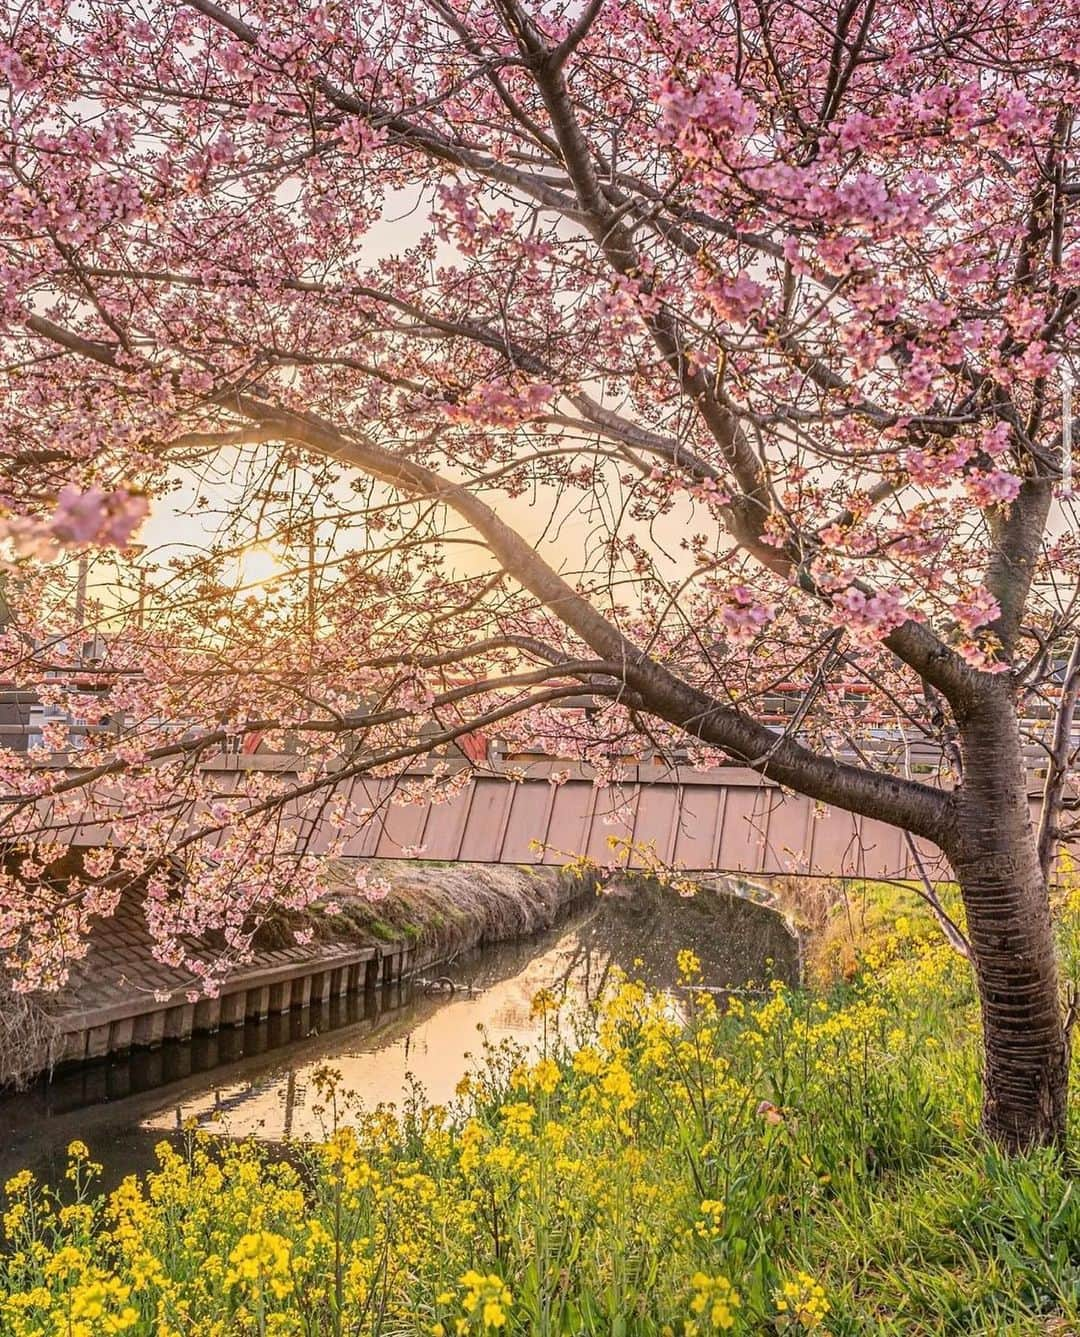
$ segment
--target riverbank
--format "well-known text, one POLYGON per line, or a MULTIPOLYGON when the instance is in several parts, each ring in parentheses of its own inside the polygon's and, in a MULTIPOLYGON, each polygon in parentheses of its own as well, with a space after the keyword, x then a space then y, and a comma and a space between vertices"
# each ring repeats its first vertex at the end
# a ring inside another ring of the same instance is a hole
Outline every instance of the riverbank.
POLYGON ((64 1175, 64 1150, 71 1137, 84 1138, 106 1162, 105 1182, 112 1188, 128 1173, 143 1173, 154 1165, 154 1142, 183 1128, 199 1127, 228 1136, 254 1135, 271 1142, 322 1138, 325 1124, 313 1087, 314 1075, 329 1064, 341 1074, 341 1084, 370 1106, 413 1099, 418 1086, 436 1103, 448 1102, 478 1043, 536 1045, 543 1021, 531 1015, 531 999, 542 988, 584 1005, 595 999, 619 966, 678 996, 677 952, 681 944, 697 945, 711 987, 736 989, 777 976, 793 983, 797 977, 795 943, 783 922, 767 910, 708 888, 691 901, 649 883, 584 897, 558 912, 553 928, 454 953, 437 966, 375 991, 294 1008, 282 1014, 97 1062, 68 1067, 22 1096, 0 1099, 0 1179, 30 1165, 49 1181, 64 1175))
MULTIPOLYGON (((156 1048, 169 1041, 180 1041, 388 987, 485 945, 530 937, 552 926, 569 908, 596 895, 600 876, 590 869, 516 865, 444 864, 412 860, 380 860, 329 864, 325 899, 302 912, 278 913, 257 930, 252 960, 229 975, 216 998, 201 997, 187 972, 159 961, 136 895, 124 899, 113 916, 93 927, 86 958, 73 964, 69 985, 57 995, 37 995, 0 1010, 0 1082, 22 1086, 40 1072, 156 1048)), ((682 896, 646 875, 622 874, 606 890, 622 903, 629 917, 623 933, 609 932, 606 950, 627 970, 645 953, 646 963, 670 963, 680 945, 692 944, 712 970, 727 971, 734 942, 758 982, 772 976, 795 984, 801 977, 800 939, 783 913, 723 876, 703 880, 694 896, 682 896)), ((192 955, 210 960, 222 947, 213 938, 184 940, 192 955)), ((649 982, 658 988, 670 983, 669 970, 662 966, 649 982)))
MULTIPOLYGON (((92 929, 87 957, 73 964, 69 984, 59 994, 23 997, 5 990, 0 1009, 0 1086, 17 1087, 58 1065, 103 1058, 275 1015, 320 1000, 370 990, 485 944, 531 935, 551 926, 567 908, 595 892, 592 875, 546 867, 433 864, 383 860, 363 865, 370 884, 380 889, 380 899, 371 900, 356 890, 356 864, 331 865, 328 900, 336 912, 319 905, 304 913, 275 916, 257 932, 253 961, 231 974, 217 1000, 191 999, 191 976, 158 960, 135 896, 122 903, 115 915, 92 929)), ((187 942, 194 954, 210 957, 221 948, 212 939, 187 942)))
MULTIPOLYGON (((690 1003, 680 1019, 665 996, 614 978, 601 1010, 558 1005, 549 990, 534 999, 541 1048, 528 1057, 495 1045, 474 1065, 449 1106, 409 1102, 399 1114, 353 1111, 328 1069, 319 1079, 320 1098, 338 1124, 329 1141, 289 1167, 252 1143, 221 1145, 193 1134, 188 1149, 163 1148, 158 1172, 99 1201, 87 1148, 72 1148, 72 1176, 57 1196, 21 1175, 9 1184, 8 1245, 0 1271, 0 1330, 18 1336, 63 1330, 92 1309, 97 1330, 170 1337, 194 1331, 213 1337, 350 1332, 461 1337, 571 1333, 701 1337, 706 1333, 1025 1337, 1067 1336, 1080 1322, 1080 1211, 1067 1170, 1047 1152, 1006 1160, 978 1138, 978 1012, 966 963, 930 931, 916 906, 866 942, 852 977, 826 993, 776 990, 723 1007, 711 993, 694 992, 699 962, 688 952, 679 962, 690 1003)), ((1080 903, 1062 907, 1061 948, 1070 970, 1080 956, 1080 903)))
POLYGON ((414 860, 371 860, 362 864, 368 887, 380 890, 378 900, 356 891, 357 862, 336 861, 329 866, 327 901, 334 903, 336 914, 327 914, 323 905, 302 916, 280 916, 259 935, 263 943, 294 940, 297 928, 312 931, 315 942, 342 941, 375 947, 397 942, 418 949, 418 961, 429 964, 481 946, 534 934, 552 926, 565 909, 595 892, 599 881, 593 874, 546 866, 443 863, 414 860))

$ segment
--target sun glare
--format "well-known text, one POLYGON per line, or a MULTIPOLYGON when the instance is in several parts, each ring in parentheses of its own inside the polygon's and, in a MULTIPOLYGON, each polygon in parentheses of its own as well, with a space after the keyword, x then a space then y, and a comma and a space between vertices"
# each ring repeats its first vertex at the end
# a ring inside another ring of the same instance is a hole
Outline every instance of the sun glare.
POLYGON ((237 566, 240 586, 245 587, 256 585, 267 585, 286 574, 288 568, 269 545, 262 543, 255 543, 243 549, 239 556, 237 566))

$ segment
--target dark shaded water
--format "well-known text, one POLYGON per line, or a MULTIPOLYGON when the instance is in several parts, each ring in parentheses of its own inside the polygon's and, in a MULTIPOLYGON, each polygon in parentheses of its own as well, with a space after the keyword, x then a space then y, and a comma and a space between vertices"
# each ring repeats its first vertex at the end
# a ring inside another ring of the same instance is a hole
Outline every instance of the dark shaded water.
POLYGON ((179 1139, 190 1125, 232 1136, 254 1136, 272 1141, 319 1138, 324 1130, 313 1083, 314 1072, 327 1064, 341 1072, 341 1086, 369 1105, 401 1101, 416 1080, 432 1101, 446 1102, 485 1039, 532 1045, 542 1023, 530 1017, 531 1000, 544 987, 572 1000, 594 1000, 616 967, 656 988, 677 988, 676 953, 691 946, 702 960, 705 984, 733 989, 772 978, 797 981, 798 947, 783 921, 770 910, 712 890, 686 900, 656 890, 589 901, 555 929, 530 939, 484 948, 427 973, 452 979, 456 992, 432 994, 417 980, 366 998, 361 994, 206 1036, 62 1072, 24 1094, 0 1098, 0 1180, 27 1165, 45 1179, 61 1179, 68 1142, 81 1138, 104 1165, 107 1186, 154 1164, 153 1147, 164 1137, 179 1139))

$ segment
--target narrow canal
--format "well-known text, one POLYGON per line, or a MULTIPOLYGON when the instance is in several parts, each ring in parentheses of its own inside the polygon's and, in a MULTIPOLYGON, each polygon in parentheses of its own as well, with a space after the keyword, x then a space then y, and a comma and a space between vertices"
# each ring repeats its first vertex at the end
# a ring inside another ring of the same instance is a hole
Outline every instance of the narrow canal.
POLYGON ((251 1136, 277 1143, 323 1137, 324 1124, 313 1078, 326 1065, 341 1073, 340 1088, 370 1108, 381 1103, 401 1104, 418 1086, 430 1101, 445 1103, 483 1044, 534 1045, 542 1023, 530 1015, 532 998, 543 988, 572 1003, 588 1003, 598 996, 616 968, 679 997, 675 957, 680 947, 692 947, 702 960, 705 983, 716 988, 738 988, 776 978, 795 983, 798 975, 798 945, 783 920, 773 911, 727 894, 686 901, 669 894, 594 898, 570 912, 558 927, 533 937, 480 949, 375 996, 358 994, 237 1028, 59 1072, 24 1093, 0 1097, 0 1181, 25 1166, 54 1183, 63 1176, 65 1150, 71 1139, 80 1138, 103 1165, 106 1187, 154 1165, 154 1146, 165 1137, 177 1141, 193 1126, 231 1138, 251 1136))

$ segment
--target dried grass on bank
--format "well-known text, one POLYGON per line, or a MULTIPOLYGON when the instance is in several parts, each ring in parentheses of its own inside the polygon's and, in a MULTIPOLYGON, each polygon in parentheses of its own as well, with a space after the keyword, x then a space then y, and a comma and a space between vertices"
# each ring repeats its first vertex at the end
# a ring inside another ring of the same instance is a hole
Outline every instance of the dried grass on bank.
POLYGON ((291 943, 297 927, 311 928, 317 941, 354 941, 366 944, 405 940, 420 944, 442 960, 477 946, 529 935, 551 927, 571 904, 596 890, 594 877, 543 866, 430 863, 411 860, 338 861, 330 865, 327 897, 341 909, 339 914, 329 915, 318 904, 305 914, 281 916, 264 926, 256 940, 260 949, 291 943), (356 872, 361 865, 371 881, 384 878, 391 888, 384 900, 371 901, 356 892, 356 872))
POLYGON ((54 1018, 40 997, 15 992, 6 976, 0 972, 0 1088, 23 1090, 42 1069, 50 1069, 55 1061, 60 1037, 54 1018))

